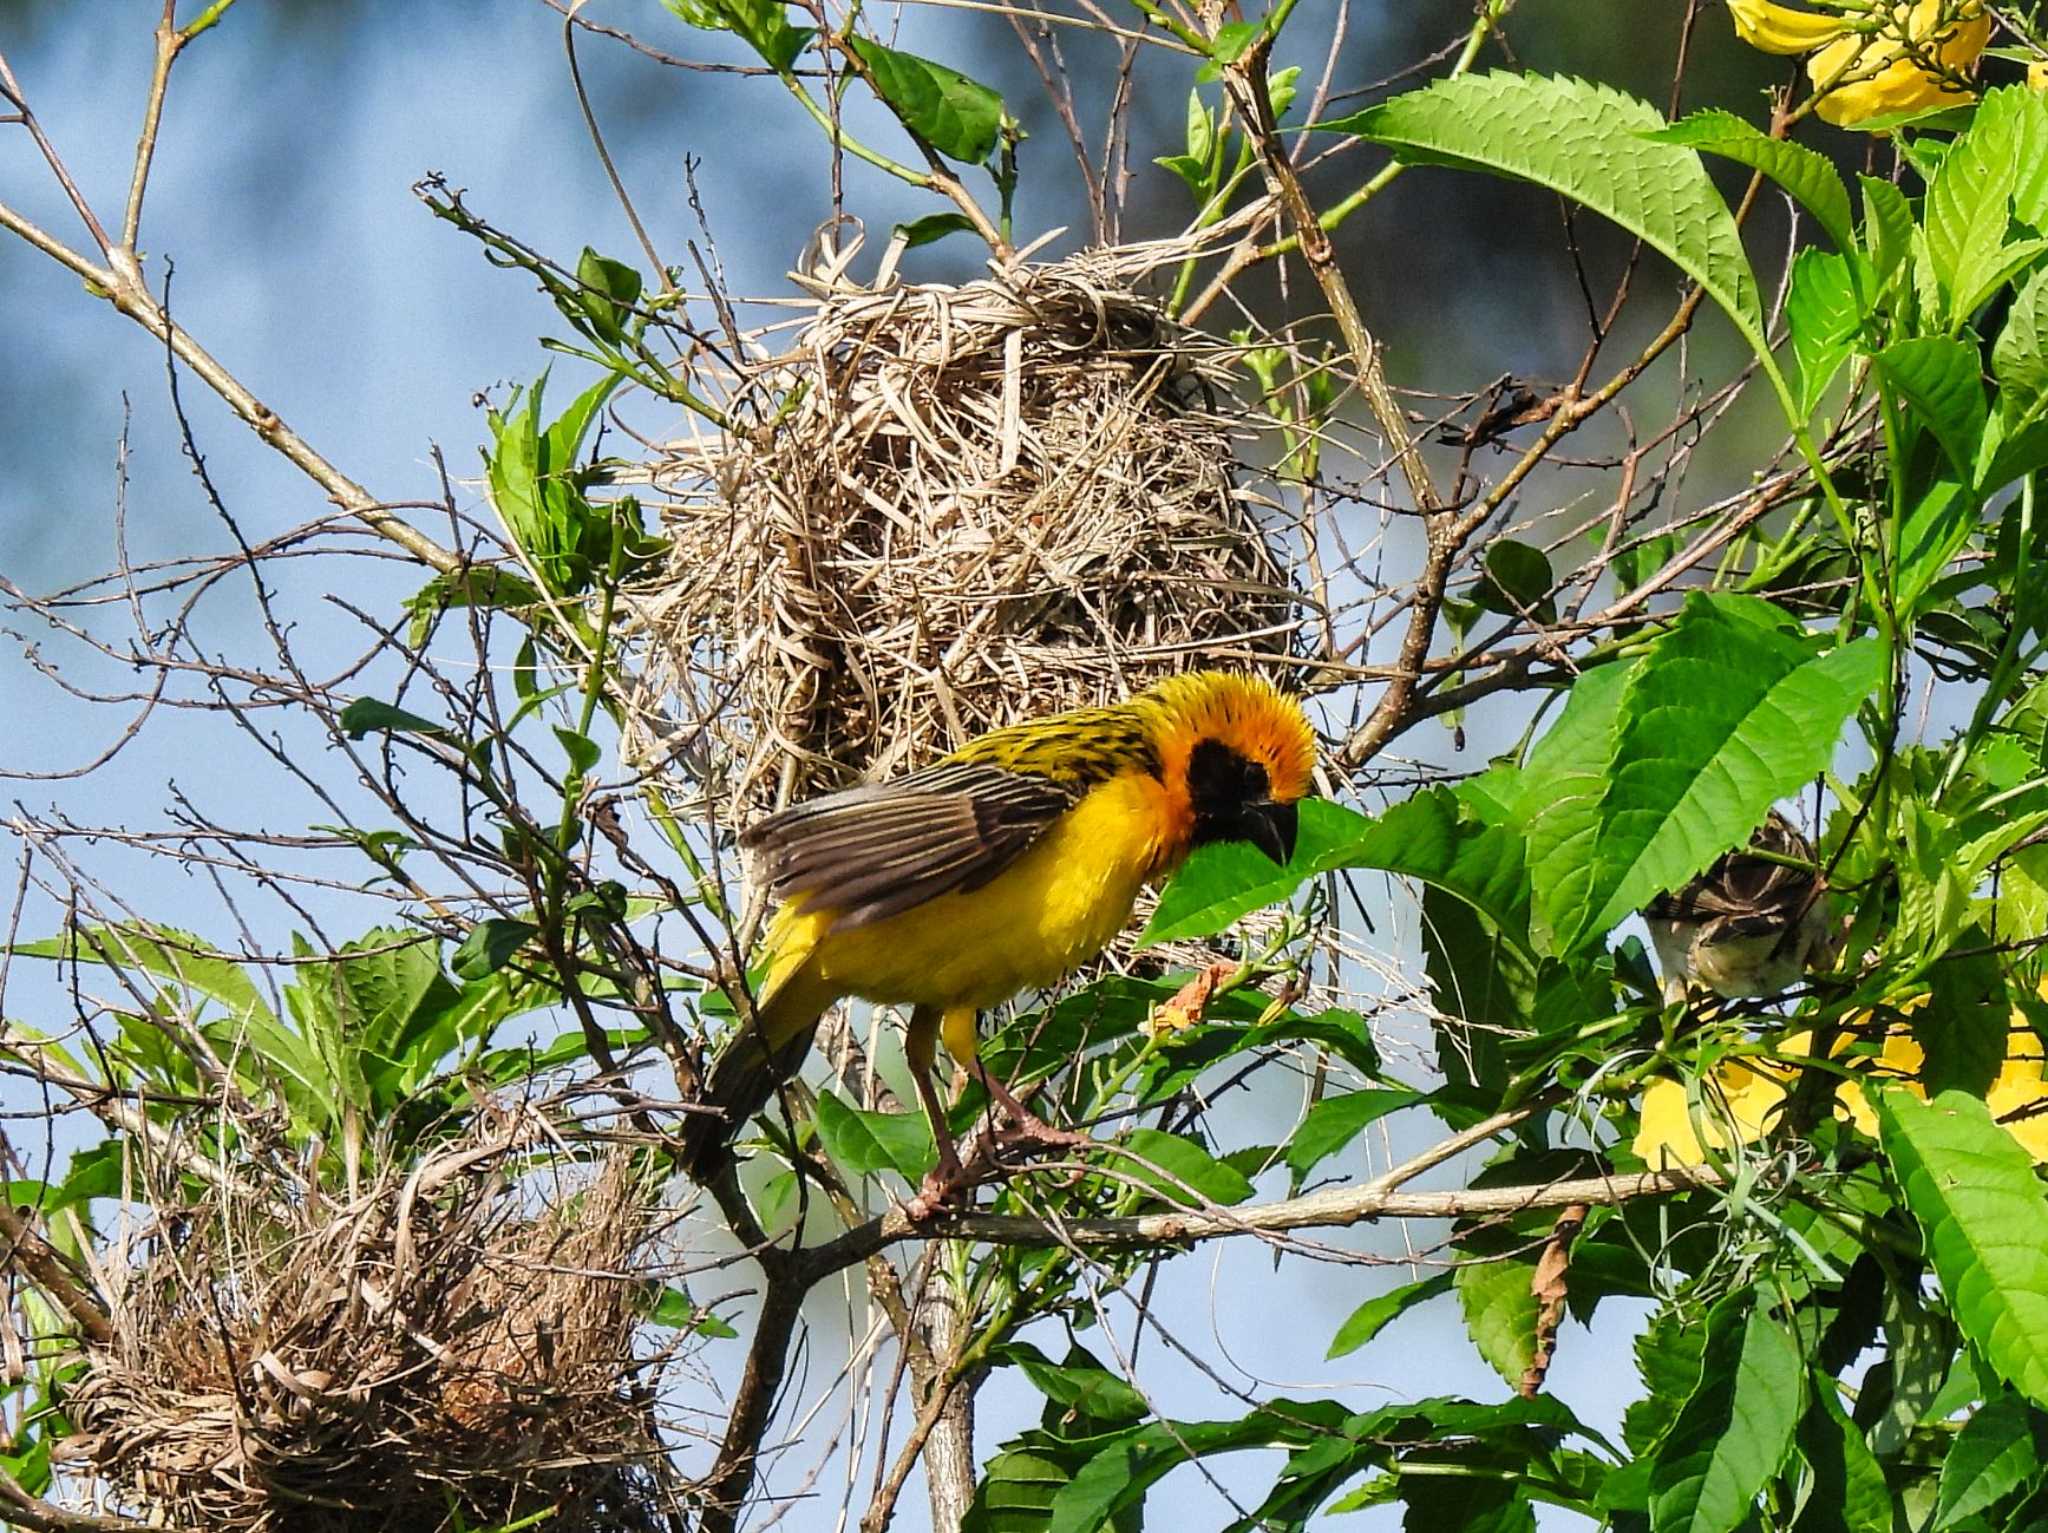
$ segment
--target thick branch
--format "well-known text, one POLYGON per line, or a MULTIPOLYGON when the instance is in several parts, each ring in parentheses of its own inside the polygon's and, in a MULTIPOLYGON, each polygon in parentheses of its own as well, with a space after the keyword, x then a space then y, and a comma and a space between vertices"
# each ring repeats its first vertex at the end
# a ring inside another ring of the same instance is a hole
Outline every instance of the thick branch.
POLYGON ((28 1530, 32 1533, 132 1533, 145 1527, 143 1523, 123 1518, 69 1511, 33 1497, 10 1476, 0 1470, 0 1509, 6 1512, 5 1526, 28 1530))
POLYGON ((57 1251, 15 1209, 0 1202, 0 1236, 8 1242, 4 1258, 19 1267, 50 1300, 68 1313, 89 1341, 102 1345, 111 1344, 114 1330, 104 1309, 74 1280, 57 1251))
POLYGON ((1081 1248, 1120 1249, 1186 1245, 1208 1240, 1318 1228, 1338 1228, 1384 1218, 1457 1218, 1504 1215, 1581 1203, 1602 1206, 1720 1186, 1725 1178, 1715 1167, 1702 1165, 1660 1172, 1573 1179, 1538 1185, 1409 1193, 1383 1190, 1372 1184, 1334 1188, 1251 1208, 1178 1211, 1151 1215, 1074 1220, 1052 1227, 1034 1218, 965 1212, 917 1221, 899 1209, 803 1254, 799 1260, 804 1282, 814 1282, 890 1244, 907 1240, 955 1239, 994 1245, 1044 1245, 1053 1240, 1081 1248))

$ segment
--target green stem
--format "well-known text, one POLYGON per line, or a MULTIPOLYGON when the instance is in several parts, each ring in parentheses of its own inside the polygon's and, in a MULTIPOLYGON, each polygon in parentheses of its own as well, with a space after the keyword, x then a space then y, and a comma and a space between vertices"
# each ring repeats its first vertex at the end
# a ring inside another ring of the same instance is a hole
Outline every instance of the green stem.
POLYGON ((933 179, 929 174, 895 161, 848 135, 812 97, 792 75, 783 74, 782 81, 801 106, 826 133, 834 146, 869 164, 921 189, 933 190, 933 179))

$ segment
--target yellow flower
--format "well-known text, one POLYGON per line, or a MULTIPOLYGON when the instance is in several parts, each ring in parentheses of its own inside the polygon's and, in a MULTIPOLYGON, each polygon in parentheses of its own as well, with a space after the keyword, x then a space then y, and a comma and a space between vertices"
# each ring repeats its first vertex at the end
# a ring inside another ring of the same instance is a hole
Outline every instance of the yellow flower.
POLYGON ((1876 0, 1865 9, 1842 12, 1802 11, 1766 0, 1728 0, 1737 35, 1753 47, 1779 54, 1809 53, 1807 72, 1819 94, 1815 110, 1825 121, 1849 128, 1874 118, 1971 101, 1975 93, 1956 82, 1974 67, 1989 39, 1992 23, 1980 0, 1876 0))
MULTIPOLYGON (((1694 1125, 1682 1083, 1672 1080, 1653 1080, 1643 1094, 1635 1153, 1653 1167, 1701 1164, 1709 1151, 1724 1155, 1733 1145, 1752 1143, 1764 1137, 1787 1094, 1792 1070, 1763 1061, 1742 1058, 1716 1068, 1702 1099, 1702 1124, 1694 1125), (1706 1130, 1704 1148, 1696 1128, 1706 1130)), ((2012 1014, 2004 1064, 1984 1096, 1989 1110, 2037 1164, 2048 1164, 2048 1086, 2042 1042, 2016 1008, 2012 1014)), ((1926 1055, 1908 1026, 1894 1024, 1877 1055, 1848 1061, 1849 1067, 1869 1078, 1896 1083, 1924 1100, 1925 1090, 1919 1079, 1926 1055)), ((1859 1083, 1845 1080, 1836 1089, 1836 1114, 1870 1137, 1878 1135, 1876 1115, 1859 1083)), ((1806 1053, 1812 1038, 1808 1032, 1788 1036, 1779 1047, 1789 1056, 1806 1053)), ((1932 997, 1923 994, 1900 1003, 1896 1010, 1908 1014, 1925 1006, 1932 997)), ((1870 1020, 1866 1012, 1844 1018, 1850 1031, 1870 1020)), ((2048 1000, 2048 980, 2042 981, 2039 993, 2048 1000)), ((1837 1055, 1850 1045, 1847 1037, 1836 1046, 1837 1055)))
POLYGON ((2015 1027, 2009 1035, 2007 1057, 1999 1074, 1987 1090, 1986 1102, 1992 1114, 2038 1164, 2048 1163, 2048 1087, 2043 1080, 2043 1050, 2040 1038, 2022 1024, 2015 1012, 2015 1027))
MULTIPOLYGON (((1786 1095, 1787 1077, 1761 1061, 1745 1059, 1724 1064, 1714 1071, 1701 1102, 1700 1122, 1696 1125, 1690 1112, 1684 1085, 1672 1079, 1652 1080, 1643 1095, 1634 1152, 1653 1168, 1699 1165, 1709 1157, 1696 1130, 1702 1128, 1715 1155, 1725 1154, 1734 1143, 1751 1143, 1764 1136, 1786 1095)), ((1795 1040, 1787 1040, 1786 1049, 1793 1052, 1795 1040)))
POLYGON ((2048 60, 2032 62, 2027 66, 2026 83, 2032 89, 2039 91, 2048 91, 2048 60))

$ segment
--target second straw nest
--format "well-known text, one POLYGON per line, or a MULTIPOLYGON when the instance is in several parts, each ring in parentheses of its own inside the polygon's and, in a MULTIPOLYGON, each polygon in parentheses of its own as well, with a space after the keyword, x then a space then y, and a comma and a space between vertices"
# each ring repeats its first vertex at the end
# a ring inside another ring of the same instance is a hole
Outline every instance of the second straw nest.
POLYGON ((1156 251, 1091 254, 958 285, 854 284, 832 271, 800 278, 811 298, 789 344, 750 363, 731 386, 733 430, 673 447, 655 470, 674 552, 661 579, 639 595, 634 620, 651 643, 643 714, 628 744, 643 763, 699 784, 711 809, 737 820, 787 798, 924 764, 983 731, 1028 716, 1120 698, 1158 676, 1204 662, 1250 667, 1291 653, 1300 599, 1286 576, 1289 529, 1240 482, 1259 416, 1234 398, 1236 352, 1178 326, 1136 286, 1163 257, 1156 251))

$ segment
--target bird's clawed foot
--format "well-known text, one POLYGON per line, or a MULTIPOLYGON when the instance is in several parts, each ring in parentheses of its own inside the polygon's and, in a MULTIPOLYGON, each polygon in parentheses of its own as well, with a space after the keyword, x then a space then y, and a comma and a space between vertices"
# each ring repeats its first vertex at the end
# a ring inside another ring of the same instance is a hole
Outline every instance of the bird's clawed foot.
POLYGON ((1036 1154, 1084 1153, 1099 1147, 1098 1142, 1087 1133, 1056 1127, 1020 1106, 1012 1109, 994 1136, 997 1151, 1017 1149, 1036 1154))
POLYGON ((944 1212, 955 1211, 959 1205, 960 1195, 972 1187, 974 1179, 951 1144, 943 1146, 938 1164, 924 1176, 918 1192, 901 1206, 905 1214, 912 1222, 921 1223, 944 1212))

